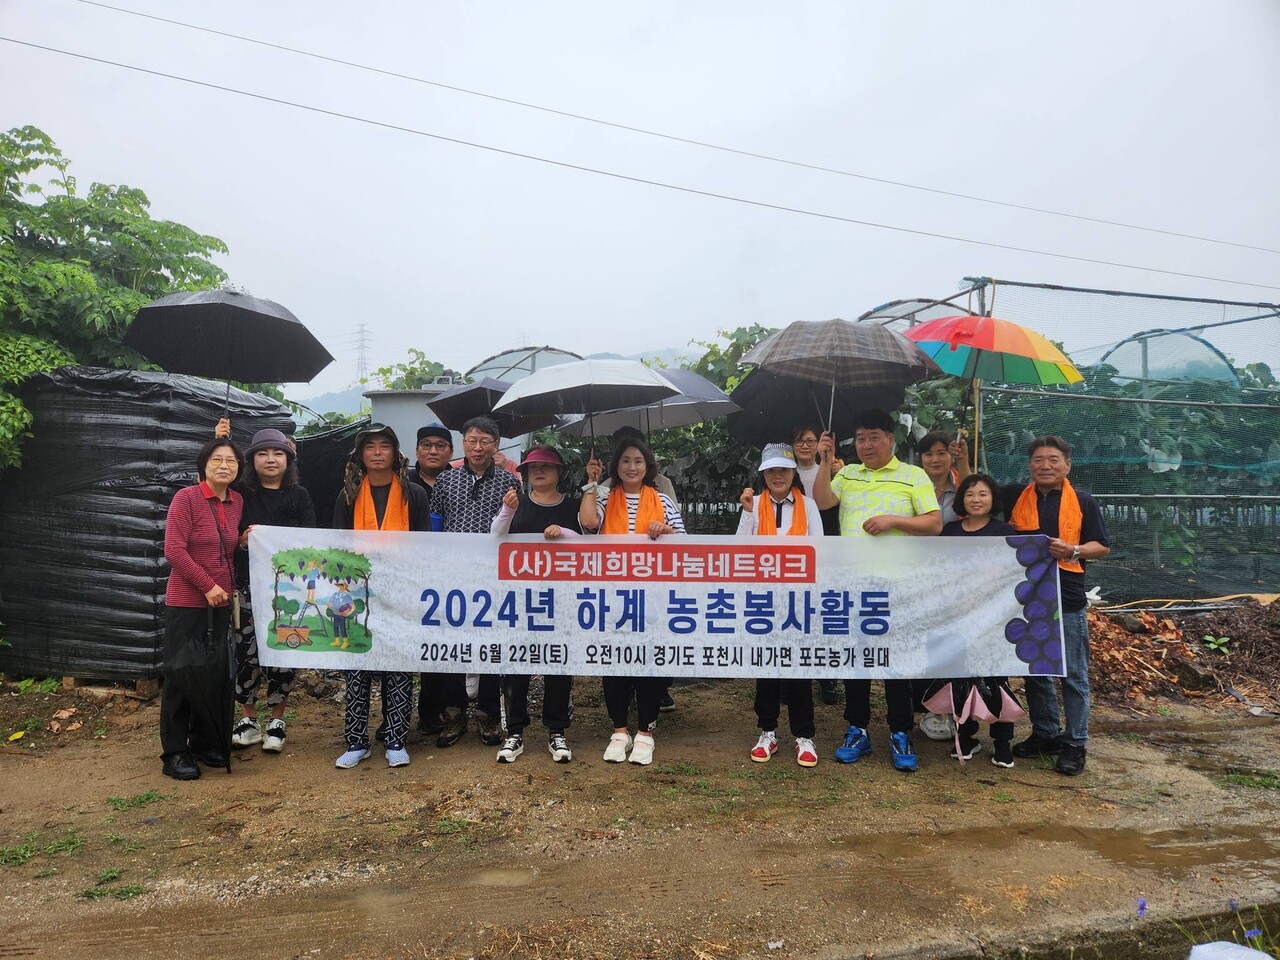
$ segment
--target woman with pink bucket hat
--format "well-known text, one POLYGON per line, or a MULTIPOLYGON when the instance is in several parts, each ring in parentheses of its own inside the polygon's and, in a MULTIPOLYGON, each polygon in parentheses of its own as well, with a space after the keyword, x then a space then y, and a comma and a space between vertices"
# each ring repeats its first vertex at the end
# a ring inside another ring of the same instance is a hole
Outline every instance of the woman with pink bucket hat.
MULTIPOLYGON (((579 500, 563 491, 567 465, 559 452, 549 445, 537 445, 530 449, 517 468, 527 485, 527 494, 521 496, 513 488, 504 495, 502 507, 491 525, 491 532, 498 536, 513 534, 537 534, 549 540, 580 535, 579 500)), ((573 757, 564 732, 572 721, 572 676, 546 674, 544 678, 542 721, 549 731, 548 750, 555 763, 568 763, 573 757)), ((530 721, 528 710, 529 675, 508 675, 503 678, 507 734, 495 758, 501 763, 513 763, 524 751, 523 733, 530 721)))

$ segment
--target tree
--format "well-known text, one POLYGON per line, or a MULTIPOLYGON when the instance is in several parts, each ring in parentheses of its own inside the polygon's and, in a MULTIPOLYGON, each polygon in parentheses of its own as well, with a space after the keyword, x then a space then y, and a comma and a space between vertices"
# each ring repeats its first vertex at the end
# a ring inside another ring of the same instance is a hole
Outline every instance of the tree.
POLYGON ((147 195, 134 187, 93 183, 82 196, 75 177, 69 174, 70 162, 47 134, 31 125, 0 133, 0 469, 20 463, 20 441, 27 435, 31 416, 9 389, 36 374, 70 362, 137 369, 151 366, 120 341, 140 306, 170 292, 218 287, 228 276, 209 258, 228 251, 222 241, 173 222, 151 218, 147 195))
POLYGON ((462 373, 446 368, 442 363, 428 359, 423 351, 413 348, 409 348, 409 360, 375 370, 372 375, 384 389, 418 389, 435 381, 438 377, 449 376, 458 381, 463 379, 462 373))

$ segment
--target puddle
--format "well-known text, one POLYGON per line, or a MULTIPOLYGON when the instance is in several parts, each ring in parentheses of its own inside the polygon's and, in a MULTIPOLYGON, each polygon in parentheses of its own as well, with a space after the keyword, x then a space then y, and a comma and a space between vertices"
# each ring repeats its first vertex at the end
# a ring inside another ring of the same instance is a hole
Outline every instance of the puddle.
POLYGON ((962 863, 969 856, 1009 850, 1017 846, 1066 844, 1089 851, 1120 867, 1154 871, 1177 878, 1192 872, 1195 868, 1231 862, 1237 870, 1249 865, 1259 869, 1280 861, 1280 827, 1248 825, 1225 828, 1198 827, 1160 830, 1149 832, 1118 828, 1069 827, 1049 824, 998 827, 966 828, 935 834, 884 834, 847 837, 832 841, 833 845, 861 854, 893 862, 895 871, 923 876, 937 873, 940 862, 962 863))
POLYGON ((469 874, 462 877, 460 881, 463 886, 509 888, 524 886, 530 884, 537 878, 539 871, 535 869, 490 869, 469 874))

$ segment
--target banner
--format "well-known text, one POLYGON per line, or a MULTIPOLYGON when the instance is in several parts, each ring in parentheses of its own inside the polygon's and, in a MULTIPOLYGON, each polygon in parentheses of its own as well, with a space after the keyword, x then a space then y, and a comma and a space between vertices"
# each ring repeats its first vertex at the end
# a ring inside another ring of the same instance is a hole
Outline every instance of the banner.
POLYGON ((656 542, 633 536, 574 537, 553 541, 527 536, 294 529, 256 525, 249 538, 252 595, 261 661, 264 665, 349 670, 686 677, 849 678, 909 678, 1064 674, 1057 568, 1043 536, 996 538, 920 538, 666 537, 656 542))

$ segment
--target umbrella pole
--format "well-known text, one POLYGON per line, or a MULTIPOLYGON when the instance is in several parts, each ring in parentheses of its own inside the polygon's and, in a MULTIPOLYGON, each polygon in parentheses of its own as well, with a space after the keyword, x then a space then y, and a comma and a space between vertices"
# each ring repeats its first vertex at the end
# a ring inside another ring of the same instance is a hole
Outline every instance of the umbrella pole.
POLYGON ((231 386, 231 380, 228 378, 226 385, 226 393, 224 399, 224 418, 228 418, 229 410, 229 397, 231 386))
POLYGON ((827 422, 828 426, 827 429, 831 429, 829 425, 833 424, 834 410, 834 395, 836 384, 834 375, 832 381, 828 415, 827 422))
POLYGON ((972 382, 974 410, 973 465, 974 472, 980 472, 979 457, 979 449, 981 414, 981 402, 980 379, 975 377, 972 382))

